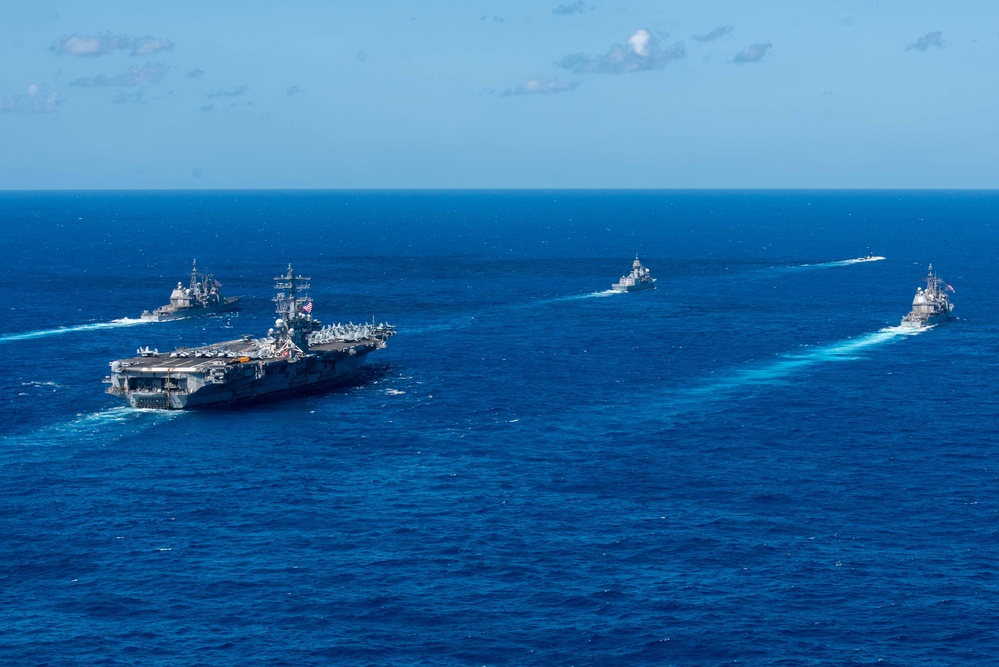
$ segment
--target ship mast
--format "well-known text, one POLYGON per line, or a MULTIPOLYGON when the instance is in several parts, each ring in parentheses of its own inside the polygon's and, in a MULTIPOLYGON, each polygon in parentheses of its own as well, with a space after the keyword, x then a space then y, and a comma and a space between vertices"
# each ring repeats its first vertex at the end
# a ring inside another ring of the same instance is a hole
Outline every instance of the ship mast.
POLYGON ((273 300, 276 304, 276 312, 283 321, 285 326, 288 330, 294 343, 304 350, 308 347, 307 342, 308 336, 319 323, 313 320, 311 313, 311 305, 305 311, 302 307, 311 303, 312 299, 308 292, 311 288, 310 277, 295 275, 290 263, 285 276, 275 276, 275 289, 279 290, 273 300))

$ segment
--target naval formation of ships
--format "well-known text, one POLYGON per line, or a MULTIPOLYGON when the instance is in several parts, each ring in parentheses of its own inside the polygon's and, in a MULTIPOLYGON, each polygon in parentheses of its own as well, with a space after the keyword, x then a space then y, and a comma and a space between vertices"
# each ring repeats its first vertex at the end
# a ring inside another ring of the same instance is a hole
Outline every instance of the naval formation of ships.
POLYGON ((365 361, 368 354, 386 346, 386 340, 396 332, 389 324, 355 324, 322 326, 312 315, 313 302, 308 293, 310 278, 295 274, 289 264, 286 274, 275 278, 277 320, 265 337, 255 339, 250 336, 196 348, 184 348, 162 354, 147 347, 138 349, 136 357, 112 361, 108 393, 124 398, 135 408, 184 409, 262 397, 323 384, 354 373, 365 361))
MULTIPOLYGON (((123 398, 134 408, 183 409, 263 397, 324 384, 356 372, 370 353, 386 347, 386 340, 397 332, 390 324, 355 324, 323 326, 312 314, 309 277, 294 274, 290 264, 285 275, 275 277, 277 320, 264 337, 255 339, 250 336, 195 348, 183 348, 167 353, 140 347, 133 358, 112 361, 108 393, 123 398)), ((179 283, 171 295, 170 304, 142 314, 142 318, 160 321, 236 310, 241 297, 222 297, 220 284, 209 274, 199 274, 195 265, 188 288, 179 283)), ((931 264, 925 288, 919 287, 910 311, 900 322, 903 328, 923 328, 947 321, 953 309, 946 292, 954 290, 935 274, 931 264)), ((656 280, 636 256, 631 271, 610 287, 615 293, 654 289, 656 280)))

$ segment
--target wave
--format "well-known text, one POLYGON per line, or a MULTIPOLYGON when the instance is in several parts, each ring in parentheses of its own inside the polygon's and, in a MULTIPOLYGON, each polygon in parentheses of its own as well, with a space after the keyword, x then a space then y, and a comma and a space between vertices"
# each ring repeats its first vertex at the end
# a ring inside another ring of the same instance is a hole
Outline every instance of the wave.
POLYGON ((848 259, 831 261, 778 267, 787 270, 794 270, 809 269, 828 268, 848 266, 858 264, 885 260, 886 258, 882 256, 878 256, 868 255, 870 256, 848 259))
POLYGON ((76 415, 74 419, 49 425, 30 433, 5 438, 6 443, 25 445, 37 445, 82 444, 95 441, 102 442, 132 435, 179 415, 182 411, 173 411, 138 409, 125 406, 117 406, 108 409, 92 413, 76 415))
POLYGON ((152 322, 152 320, 144 320, 137 318, 121 318, 106 322, 86 324, 20 333, 7 334, 0 337, 0 343, 20 341, 78 332, 133 326, 152 322))
POLYGON ((598 298, 603 298, 618 294, 626 293, 617 290, 609 289, 606 290, 568 297, 565 297, 565 299, 598 298))
POLYGON ((889 327, 854 338, 848 339, 798 352, 781 354, 776 361, 756 368, 742 369, 708 384, 690 389, 678 400, 681 406, 686 402, 699 403, 706 399, 729 399, 734 392, 750 387, 776 384, 798 372, 823 363, 856 360, 864 350, 924 332, 929 328, 918 329, 897 326, 889 327))

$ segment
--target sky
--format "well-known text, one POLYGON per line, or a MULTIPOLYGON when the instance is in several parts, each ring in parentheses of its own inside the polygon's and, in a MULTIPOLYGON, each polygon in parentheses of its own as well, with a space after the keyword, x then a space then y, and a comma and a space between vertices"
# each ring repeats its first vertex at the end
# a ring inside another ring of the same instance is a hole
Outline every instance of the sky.
POLYGON ((108 0, 36 0, 5 3, 0 24, 0 190, 65 189, 401 188, 999 188, 999 3, 922 0, 667 0, 343 1, 177 0, 167 3, 108 0))

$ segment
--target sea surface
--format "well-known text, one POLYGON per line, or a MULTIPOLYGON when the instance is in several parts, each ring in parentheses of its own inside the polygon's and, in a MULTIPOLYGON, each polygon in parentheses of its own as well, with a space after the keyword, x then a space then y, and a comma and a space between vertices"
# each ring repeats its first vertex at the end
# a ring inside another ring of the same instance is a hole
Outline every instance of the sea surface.
POLYGON ((987 665, 999 654, 999 192, 740 191, 254 192, 0 193, 0 665, 987 665), (316 317, 325 322, 389 321, 399 332, 354 380, 318 393, 227 408, 175 413, 132 409, 105 393, 108 363, 146 345, 163 351, 263 333, 273 324, 273 280, 290 265, 312 278, 316 317), (138 322, 141 311, 164 304, 195 261, 244 302, 239 314, 161 323, 138 322), (897 328, 931 262, 954 291, 955 320, 917 333, 897 328), (655 291, 609 294, 637 254, 659 280, 655 291))

